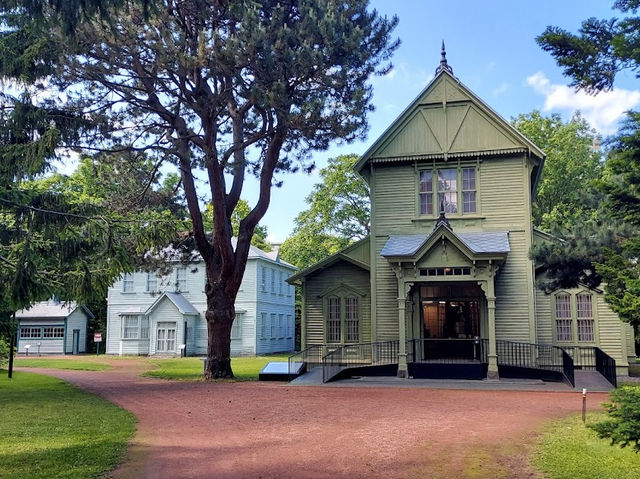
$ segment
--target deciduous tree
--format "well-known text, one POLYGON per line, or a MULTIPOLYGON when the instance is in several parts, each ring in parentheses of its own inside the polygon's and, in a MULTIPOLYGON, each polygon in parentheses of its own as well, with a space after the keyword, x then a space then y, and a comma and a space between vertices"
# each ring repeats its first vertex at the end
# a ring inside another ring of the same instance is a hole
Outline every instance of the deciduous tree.
MULTIPOLYGON (((56 66, 49 85, 65 92, 59 98, 65 111, 76 111, 77 117, 100 126, 92 137, 84 136, 64 146, 107 149, 116 142, 134 151, 152 150, 178 168, 192 224, 195 243, 206 267, 208 343, 205 377, 231 377, 230 332, 235 315, 234 302, 243 276, 253 232, 269 207, 271 188, 279 172, 308 167, 304 160, 312 150, 325 149, 333 140, 350 141, 365 134, 371 96, 370 75, 388 71, 388 59, 398 43, 389 38, 397 20, 384 18, 368 8, 367 1, 300 0, 276 1, 167 0, 152 2, 145 10, 139 2, 122 0, 76 22, 72 37, 65 33, 63 17, 50 7, 33 23, 28 15, 32 2, 15 2, 3 11, 4 28, 20 46, 5 41, 2 45, 19 60, 18 70, 34 71, 34 79, 41 61, 36 47, 44 42, 58 57, 46 56, 56 66), (240 199, 246 173, 259 177, 260 194, 250 213, 239 224, 237 244, 233 247, 231 217, 240 199), (205 172, 213 209, 212 236, 206 235, 196 182, 199 171, 205 172)), ((48 7, 58 2, 41 2, 48 7)))

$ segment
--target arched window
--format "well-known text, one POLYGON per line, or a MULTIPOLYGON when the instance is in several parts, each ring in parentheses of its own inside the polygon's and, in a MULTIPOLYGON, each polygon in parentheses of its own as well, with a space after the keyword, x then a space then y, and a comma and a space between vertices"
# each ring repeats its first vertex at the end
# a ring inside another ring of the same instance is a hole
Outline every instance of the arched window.
POLYGON ((359 343, 361 330, 360 325, 360 304, 362 295, 347 285, 341 285, 330 290, 321 295, 324 299, 325 342, 330 343, 359 343))
POLYGON ((328 297, 327 300, 326 333, 327 342, 332 343, 341 342, 341 297, 328 297))
POLYGON ((561 293, 555 296, 556 337, 557 341, 573 341, 572 327, 571 296, 566 293, 561 293))
POLYGON ((578 341, 591 342, 595 341, 594 326, 594 322, 592 300, 592 295, 587 293, 579 293, 576 297, 577 311, 578 341))

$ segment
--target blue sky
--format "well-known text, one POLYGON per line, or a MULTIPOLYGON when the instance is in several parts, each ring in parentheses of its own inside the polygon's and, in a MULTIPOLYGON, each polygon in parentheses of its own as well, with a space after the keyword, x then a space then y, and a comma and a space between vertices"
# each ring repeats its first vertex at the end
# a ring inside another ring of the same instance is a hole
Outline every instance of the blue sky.
MULTIPOLYGON (((568 118, 578 109, 602 135, 612 134, 623 111, 640 106, 640 83, 630 74, 620 75, 613 92, 593 97, 573 91, 550 55, 540 49, 534 39, 549 25, 558 25, 574 32, 587 17, 607 18, 621 15, 611 10, 609 1, 604 0, 556 1, 550 0, 525 1, 501 0, 476 1, 416 0, 372 0, 372 7, 387 16, 397 15, 400 21, 394 35, 402 41, 392 60, 394 68, 389 75, 373 79, 375 111, 369 117, 370 128, 366 140, 314 153, 313 158, 319 170, 329 158, 348 153, 362 154, 429 82, 439 62, 441 40, 445 40, 448 60, 458 78, 506 119, 538 109, 546 113, 559 113, 568 118)), ((308 176, 302 173, 283 175, 284 185, 273 190, 270 208, 262 222, 267 227, 271 241, 283 241, 292 233, 294 217, 305 208, 304 199, 318 180, 317 172, 308 176)), ((244 197, 252 204, 257 197, 257 183, 251 178, 245 186, 244 197)))

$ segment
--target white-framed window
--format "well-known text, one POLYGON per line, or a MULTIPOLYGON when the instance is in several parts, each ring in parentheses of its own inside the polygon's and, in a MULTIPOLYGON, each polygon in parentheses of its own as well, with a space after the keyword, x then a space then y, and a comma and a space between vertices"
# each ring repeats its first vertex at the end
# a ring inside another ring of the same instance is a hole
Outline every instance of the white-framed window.
POLYGON ((284 314, 279 314, 278 321, 278 337, 280 338, 284 338, 285 336, 285 329, 284 314))
POLYGON ((294 321, 292 315, 287 315, 287 338, 292 338, 294 333, 294 321))
POLYGON ((267 292, 267 268, 263 266, 262 265, 261 278, 261 288, 263 292, 267 292))
POLYGON ((284 277, 284 273, 283 271, 279 271, 279 295, 283 296, 284 277))
POLYGON ((275 313, 271 313, 270 316, 270 338, 275 340, 277 332, 276 315, 275 313))
POLYGON ((272 267, 272 269, 270 269, 271 279, 271 294, 276 294, 276 286, 275 271, 272 267))
POLYGON ((419 171, 418 186, 418 211, 420 215, 427 216, 437 215, 442 211, 446 214, 472 214, 478 211, 477 174, 476 167, 465 166, 456 168, 445 168, 427 169, 419 171))
POLYGON ((329 297, 327 300, 327 316, 326 321, 327 333, 326 331, 327 342, 332 343, 341 341, 341 298, 337 297, 329 297))
POLYGON ((42 337, 45 339, 57 339, 64 338, 64 327, 43 327, 42 337))
POLYGON ((462 191, 463 213, 476 213, 476 173, 475 168, 462 168, 462 191))
POLYGON ((571 297, 568 293, 562 293, 555 296, 555 307, 556 329, 556 337, 557 341, 563 341, 565 342, 573 340, 572 328, 571 297))
POLYGON ((267 330, 268 332, 267 323, 267 313, 263 312, 261 314, 260 335, 260 338, 264 340, 267 336, 267 330))
POLYGON ((576 295, 577 313, 578 341, 589 342, 595 342, 594 319, 593 314, 592 295, 587 293, 580 293, 576 295))
POLYGON ((439 169, 437 172, 438 194, 438 212, 444 211, 444 213, 458 213, 457 186, 457 169, 453 168, 448 168, 446 169, 439 169))
POLYGON ((176 290, 184 292, 188 291, 187 284, 187 271, 186 267, 176 267, 176 290))
POLYGON ((134 290, 134 278, 132 273, 126 273, 123 275, 122 292, 133 292, 134 290))
POLYGON ((158 291, 158 277, 156 273, 154 272, 147 272, 146 277, 146 291, 149 292, 154 292, 158 291))
POLYGON ((149 339, 149 318, 144 315, 125 314, 121 316, 122 326, 122 339, 149 339))
MULTIPOLYGON (((291 284, 287 283, 286 285, 287 291, 287 297, 291 297, 292 295, 292 291, 293 287, 291 284)), ((291 276, 290 274, 287 274, 286 279, 288 280, 291 276)))
POLYGON ((42 334, 42 328, 38 327, 21 327, 20 332, 20 338, 23 339, 37 339, 41 338, 42 334))
POLYGON ((238 314, 237 314, 233 322, 231 332, 231 339, 239 339, 241 338, 242 326, 242 315, 238 314))
POLYGON ((433 176, 431 170, 424 170, 420 172, 419 191, 420 210, 420 214, 425 215, 433 215, 433 176))

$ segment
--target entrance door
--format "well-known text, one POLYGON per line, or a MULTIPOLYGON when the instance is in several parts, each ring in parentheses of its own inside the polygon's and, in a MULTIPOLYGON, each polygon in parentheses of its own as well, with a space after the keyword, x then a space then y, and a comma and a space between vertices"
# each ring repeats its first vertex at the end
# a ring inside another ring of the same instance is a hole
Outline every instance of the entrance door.
POLYGON ((156 349, 156 353, 174 353, 176 348, 176 322, 159 322, 157 326, 157 332, 156 336, 157 340, 156 349))
POLYGON ((482 344, 480 340, 480 307, 483 293, 479 286, 466 282, 452 282, 447 284, 432 284, 420 287, 421 341, 414 341, 416 347, 415 356, 425 361, 456 361, 477 360, 481 355, 482 344))
POLYGON ((74 329, 73 332, 72 353, 73 355, 77 355, 79 352, 79 346, 80 330, 78 329, 74 329))

